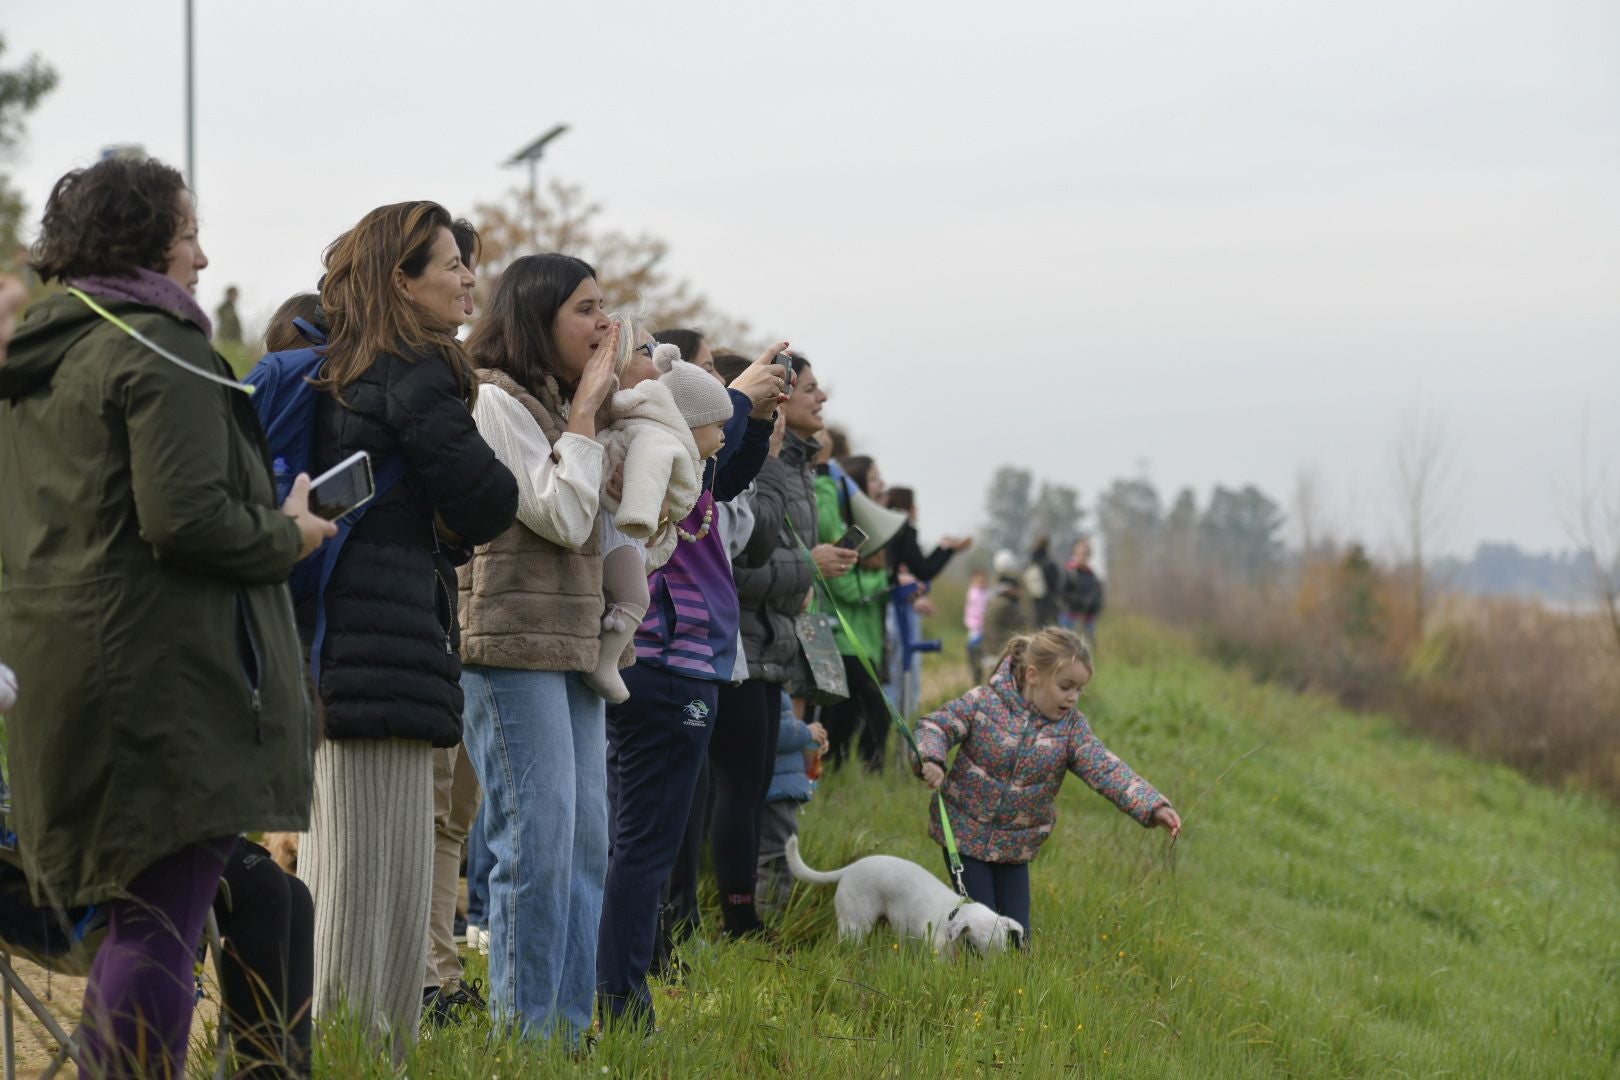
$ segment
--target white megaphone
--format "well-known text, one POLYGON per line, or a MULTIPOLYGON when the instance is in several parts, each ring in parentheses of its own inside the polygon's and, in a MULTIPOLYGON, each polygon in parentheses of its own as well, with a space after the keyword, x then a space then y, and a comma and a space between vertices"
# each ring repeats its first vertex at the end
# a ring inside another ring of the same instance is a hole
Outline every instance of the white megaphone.
POLYGON ((905 514, 882 507, 851 483, 846 483, 851 523, 859 527, 868 537, 857 550, 858 557, 864 558, 881 550, 891 542, 908 520, 905 514))

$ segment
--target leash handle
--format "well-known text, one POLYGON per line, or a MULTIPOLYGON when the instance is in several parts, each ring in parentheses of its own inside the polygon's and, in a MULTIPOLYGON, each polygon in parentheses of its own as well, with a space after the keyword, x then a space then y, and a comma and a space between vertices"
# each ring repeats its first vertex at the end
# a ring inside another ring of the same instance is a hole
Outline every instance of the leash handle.
MULTIPOLYGON (((921 752, 911 729, 890 698, 861 639, 832 596, 828 583, 796 528, 790 516, 785 515, 788 527, 802 554, 811 567, 820 597, 827 603, 855 650, 857 658, 879 691, 890 714, 891 722, 900 730, 920 768, 922 761, 921 752)), ((963 878, 963 866, 942 792, 936 792, 936 800, 949 867, 955 890, 964 899, 968 898, 963 878)))

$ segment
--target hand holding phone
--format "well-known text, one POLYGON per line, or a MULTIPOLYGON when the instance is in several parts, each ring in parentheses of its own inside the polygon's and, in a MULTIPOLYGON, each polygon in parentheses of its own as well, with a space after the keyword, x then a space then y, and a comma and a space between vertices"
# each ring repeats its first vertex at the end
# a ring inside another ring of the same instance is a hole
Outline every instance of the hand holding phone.
POLYGON ((841 549, 851 551, 857 551, 868 541, 868 535, 857 525, 851 525, 844 535, 835 542, 835 546, 841 549))
POLYGON ((309 505, 311 512, 329 521, 334 521, 369 502, 376 493, 369 455, 363 451, 358 451, 312 481, 310 486, 309 505))

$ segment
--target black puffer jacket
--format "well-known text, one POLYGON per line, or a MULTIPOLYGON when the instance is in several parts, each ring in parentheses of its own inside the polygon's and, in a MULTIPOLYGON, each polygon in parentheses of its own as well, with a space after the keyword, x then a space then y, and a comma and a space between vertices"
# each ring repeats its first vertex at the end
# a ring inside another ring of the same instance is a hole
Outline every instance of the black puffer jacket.
MULTIPOLYGON (((516 480, 479 435, 449 365, 439 356, 413 361, 386 354, 344 391, 342 404, 328 394, 318 403, 313 468, 325 470, 359 449, 371 453, 374 469, 396 451, 408 464, 404 479, 369 508, 346 543, 325 593, 327 624, 320 687, 329 739, 404 738, 450 747, 460 741, 462 707, 455 565, 467 557, 436 537, 434 514, 468 546, 490 541, 513 524, 517 507, 516 480)), ((306 646, 313 636, 313 604, 298 613, 306 646)))
POLYGON ((799 647, 794 622, 814 581, 813 572, 786 522, 790 518, 804 544, 814 546, 818 535, 813 463, 820 445, 788 431, 779 456, 766 459, 755 480, 753 503, 756 527, 748 545, 733 565, 741 612, 741 630, 750 678, 784 684, 791 676, 799 647))

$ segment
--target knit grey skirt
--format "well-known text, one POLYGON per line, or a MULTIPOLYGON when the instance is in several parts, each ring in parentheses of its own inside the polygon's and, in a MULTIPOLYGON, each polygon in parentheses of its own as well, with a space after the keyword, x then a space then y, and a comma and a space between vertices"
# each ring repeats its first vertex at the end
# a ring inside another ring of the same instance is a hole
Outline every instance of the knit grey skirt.
POLYGON ((425 741, 361 740, 326 741, 316 751, 311 826, 299 845, 299 873, 311 890, 315 908, 314 1017, 326 1024, 343 1015, 362 1025, 378 1044, 388 1043, 396 1063, 413 1042, 419 1025, 429 926, 434 845, 432 748, 425 741))

